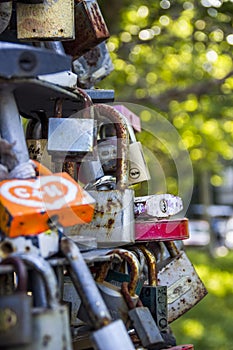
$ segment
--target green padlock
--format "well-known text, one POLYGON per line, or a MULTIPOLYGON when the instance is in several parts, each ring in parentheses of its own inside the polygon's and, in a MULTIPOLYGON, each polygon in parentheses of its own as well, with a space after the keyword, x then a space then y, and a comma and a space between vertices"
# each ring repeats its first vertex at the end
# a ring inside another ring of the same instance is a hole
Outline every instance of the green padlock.
POLYGON ((144 246, 140 245, 138 248, 142 251, 145 256, 147 262, 148 270, 148 285, 144 285, 141 291, 140 298, 144 306, 148 307, 160 331, 166 331, 168 323, 167 318, 167 286, 158 285, 157 278, 156 257, 146 248, 144 246))

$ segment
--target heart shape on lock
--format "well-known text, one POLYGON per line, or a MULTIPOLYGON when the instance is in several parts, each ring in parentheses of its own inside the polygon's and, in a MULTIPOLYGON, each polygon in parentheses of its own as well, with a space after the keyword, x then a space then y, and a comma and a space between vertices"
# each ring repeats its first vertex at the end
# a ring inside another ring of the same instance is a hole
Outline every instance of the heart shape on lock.
POLYGON ((15 180, 9 181, 5 183, 1 186, 1 195, 11 202, 17 204, 31 207, 38 208, 44 207, 45 211, 47 209, 52 210, 59 209, 75 199, 78 190, 77 186, 68 180, 60 176, 51 175, 49 176, 38 177, 35 181, 29 180, 15 180))

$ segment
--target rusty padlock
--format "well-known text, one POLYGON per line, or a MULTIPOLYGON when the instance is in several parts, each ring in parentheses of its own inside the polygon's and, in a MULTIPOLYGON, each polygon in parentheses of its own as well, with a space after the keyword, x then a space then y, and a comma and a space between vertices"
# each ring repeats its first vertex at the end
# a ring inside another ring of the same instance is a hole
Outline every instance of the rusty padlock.
POLYGON ((64 48, 66 53, 76 59, 84 54, 89 50, 104 41, 109 38, 110 35, 104 19, 98 4, 96 0, 75 0, 75 40, 63 42, 64 48))
POLYGON ((42 3, 38 4, 17 3, 16 13, 17 17, 17 35, 18 39, 23 40, 35 41, 38 40, 63 40, 72 39, 75 37, 74 30, 74 4, 73 0, 47 0, 42 3))
POLYGON ((163 242, 171 256, 158 264, 158 283, 167 286, 168 304, 168 323, 170 323, 181 316, 189 310, 206 296, 207 291, 203 283, 197 273, 193 265, 183 250, 180 252, 173 241, 163 242))

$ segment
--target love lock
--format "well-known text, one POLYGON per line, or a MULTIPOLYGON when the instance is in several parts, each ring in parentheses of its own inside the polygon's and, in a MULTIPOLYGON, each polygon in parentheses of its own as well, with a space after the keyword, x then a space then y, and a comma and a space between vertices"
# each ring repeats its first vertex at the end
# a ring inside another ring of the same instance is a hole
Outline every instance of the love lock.
POLYGON ((165 331, 168 325, 167 318, 167 286, 158 285, 157 278, 157 273, 156 260, 153 254, 147 249, 141 245, 137 247, 144 253, 147 262, 148 270, 148 285, 144 285, 140 294, 140 298, 144 306, 148 307, 160 331, 165 331))
POLYGON ((71 178, 67 173, 60 173, 46 176, 40 176, 35 179, 25 180, 5 180, 0 183, 0 230, 7 236, 12 238, 19 236, 33 235, 49 230, 51 221, 59 222, 63 227, 79 223, 88 222, 92 219, 95 201, 91 196, 78 185, 76 181, 71 178))
POLYGON ((207 291, 203 283, 199 277, 193 265, 187 256, 184 251, 179 251, 174 242, 163 242, 171 256, 158 264, 158 283, 167 287, 168 305, 168 322, 170 323, 182 315, 203 299, 207 293, 207 291))
POLYGON ((2 261, 0 266, 5 265, 13 265, 13 268, 16 273, 17 277, 17 287, 15 291, 12 295, 0 295, 0 344, 6 349, 15 346, 26 346, 32 342, 32 315, 31 317, 32 299, 27 294, 27 282, 28 277, 27 270, 22 260, 17 257, 8 257, 2 261))
POLYGON ((121 290, 129 308, 128 315, 133 327, 137 334, 143 347, 148 349, 153 348, 151 349, 157 350, 161 349, 166 345, 157 326, 148 308, 143 306, 141 302, 139 301, 138 305, 135 306, 130 295, 128 288, 128 283, 123 281, 122 285, 121 290))
MULTIPOLYGON (((58 283, 54 271, 48 262, 42 258, 29 254, 21 254, 20 257, 28 267, 32 269, 33 274, 37 274, 41 277, 40 281, 43 285, 39 287, 45 289, 45 301, 39 293, 39 300, 36 300, 38 296, 38 291, 33 289, 32 288, 32 293, 35 305, 32 309, 32 329, 33 327, 32 336, 33 350, 37 350, 48 349, 46 350, 62 349, 71 350, 72 346, 69 321, 68 310, 66 305, 60 305, 58 298, 58 283)), ((17 348, 17 350, 30 350, 32 347, 30 346, 25 348, 17 348)))
MULTIPOLYGON (((98 287, 105 302, 113 319, 122 319, 125 324, 128 318, 128 306, 121 292, 121 287, 117 286, 105 281, 110 265, 109 263, 105 263, 100 265, 101 266, 99 271, 96 276, 96 280, 98 287)), ((134 306, 138 303, 139 296, 135 293, 139 279, 139 263, 137 259, 133 253, 129 251, 121 249, 115 249, 108 254, 114 253, 120 256, 123 260, 129 264, 130 270, 130 281, 128 287, 131 300, 134 306)))

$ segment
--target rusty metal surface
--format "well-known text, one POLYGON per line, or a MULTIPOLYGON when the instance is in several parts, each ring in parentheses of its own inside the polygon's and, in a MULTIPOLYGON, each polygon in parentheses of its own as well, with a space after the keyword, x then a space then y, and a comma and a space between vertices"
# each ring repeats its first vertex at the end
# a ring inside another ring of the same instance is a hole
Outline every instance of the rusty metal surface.
POLYGON ((30 5, 21 3, 17 3, 17 35, 19 39, 28 40, 36 40, 51 39, 55 40, 74 39, 74 5, 73 0, 48 0, 42 4, 32 4, 30 5))
POLYGON ((75 40, 69 41, 64 42, 64 48, 67 54, 71 55, 75 59, 81 56, 86 52, 100 43, 108 39, 110 35, 107 27, 97 2, 94 0, 88 0, 76 3, 75 8, 75 40))
POLYGON ((72 235, 79 235, 88 237, 96 237, 98 246, 99 248, 114 247, 130 243, 134 243, 134 230, 133 201, 133 190, 128 189, 124 190, 94 191, 89 191, 90 195, 96 200, 94 215, 92 221, 87 225, 79 225, 69 228, 68 234, 72 237, 72 235))
POLYGON ((206 296, 207 291, 203 283, 199 277, 194 267, 183 250, 180 254, 169 260, 165 266, 158 270, 158 284, 167 286, 168 300, 168 322, 170 323, 176 319, 181 316, 189 310, 206 296))
POLYGON ((157 284, 157 270, 156 259, 154 255, 144 246, 143 245, 139 245, 138 247, 143 253, 146 259, 148 268, 148 275, 149 285, 152 286, 156 286, 157 284))

